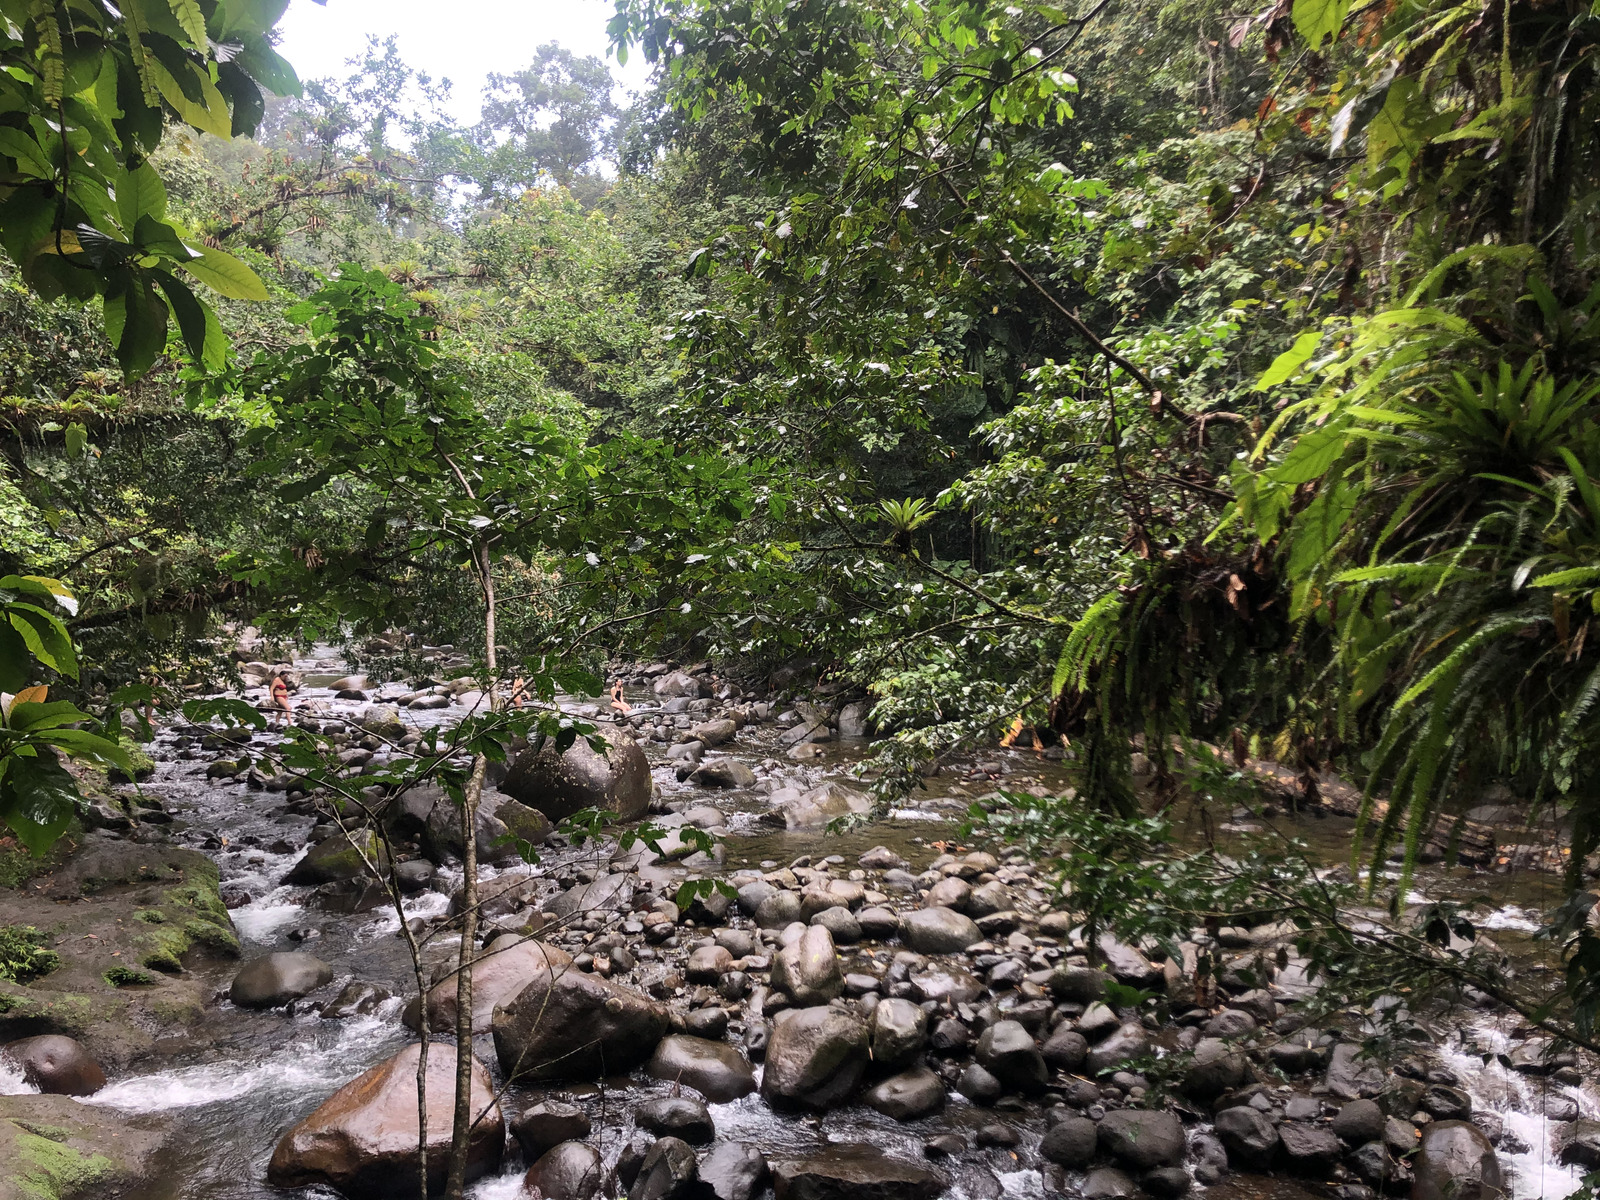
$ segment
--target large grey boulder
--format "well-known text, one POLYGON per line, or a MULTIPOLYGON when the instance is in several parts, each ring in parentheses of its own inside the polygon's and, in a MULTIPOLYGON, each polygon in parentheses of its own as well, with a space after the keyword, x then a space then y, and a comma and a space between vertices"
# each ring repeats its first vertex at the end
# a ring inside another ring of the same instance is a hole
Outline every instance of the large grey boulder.
POLYGON ((310 954, 294 952, 269 954, 250 961, 236 975, 230 988, 229 998, 237 1007, 258 1009, 277 1007, 302 997, 332 981, 333 973, 330 965, 310 954))
POLYGON ((369 875, 366 863, 371 860, 381 870, 386 869, 387 860, 380 841, 370 829, 351 830, 349 836, 339 833, 313 846, 306 855, 296 862, 283 879, 284 884, 307 886, 350 880, 369 875))
POLYGON ((1185 1093, 1198 1099, 1211 1100, 1242 1083, 1249 1073, 1249 1064, 1243 1053, 1221 1039, 1207 1037, 1196 1044, 1191 1062, 1181 1086, 1185 1093))
POLYGON ((514 999, 493 1009, 492 1029, 499 1062, 509 1077, 532 1081, 597 1078, 603 1075, 625 1073, 647 1061, 669 1028, 667 1009, 639 992, 598 976, 568 968, 539 973, 514 999))
POLYGON ((1352 1042, 1342 1042, 1335 1046, 1331 1054, 1324 1082, 1330 1093, 1338 1099, 1345 1100, 1377 1096, 1385 1088, 1386 1074, 1380 1064, 1369 1058, 1362 1057, 1362 1046, 1352 1042))
POLYGON ((824 925, 810 925, 800 937, 779 951, 772 963, 771 982, 773 987, 789 996, 793 1003, 801 1007, 824 1004, 839 995, 843 988, 843 977, 832 936, 824 925))
POLYGON ((560 1143, 542 1154, 524 1175, 524 1190, 528 1195, 537 1194, 548 1200, 592 1200, 601 1194, 605 1180, 604 1163, 598 1151, 585 1143, 573 1140, 560 1143))
POLYGON ((1098 1128, 1098 1141, 1118 1162, 1141 1171, 1147 1171, 1158 1167, 1182 1165, 1187 1142, 1181 1122, 1175 1113, 1163 1110, 1120 1109, 1107 1113, 1098 1128))
POLYGON ((763 819, 772 824, 780 824, 791 830, 822 829, 835 819, 870 813, 873 806, 869 796, 834 782, 828 782, 804 794, 795 788, 781 789, 770 797, 775 807, 763 819))
MULTIPOLYGON (((551 971, 570 968, 571 957, 564 949, 529 938, 513 941, 507 935, 494 941, 471 965, 472 989, 472 1020, 475 1033, 490 1029, 495 1006, 511 1002, 529 983, 551 971)), ((429 990, 427 1003, 430 1029, 435 1032, 453 1032, 456 1025, 459 971, 451 971, 429 990)), ((421 1029, 420 1006, 414 999, 402 1015, 403 1024, 414 1030, 421 1029)))
POLYGON ((1144 1057, 1150 1050, 1149 1039, 1143 1027, 1134 1021, 1121 1026, 1097 1044, 1091 1047, 1086 1057, 1086 1073, 1093 1076, 1115 1068, 1130 1060, 1144 1057))
POLYGON ((694 1089, 713 1103, 725 1103, 755 1092, 756 1084, 752 1067, 736 1048, 726 1043, 688 1035, 673 1034, 662 1039, 646 1066, 647 1072, 654 1078, 694 1089))
POLYGON ((650 1146, 645 1155, 638 1174, 628 1192, 629 1200, 686 1200, 697 1177, 697 1164, 695 1152, 689 1144, 676 1137, 663 1137, 650 1146))
POLYGON ((1502 1171, 1493 1147, 1482 1130, 1468 1121, 1434 1121, 1423 1129, 1420 1145, 1413 1162, 1414 1178, 1411 1194, 1412 1200, 1499 1200, 1506 1195, 1502 1171))
POLYGON ((766 1183, 769 1172, 765 1158, 757 1148, 748 1142, 719 1142, 699 1163, 698 1177, 701 1193, 713 1200, 753 1200, 766 1183))
POLYGON ((767 1049, 761 1091, 763 1098, 774 1108, 826 1110, 846 1101, 859 1086, 869 1058, 869 1036, 867 1026, 852 1016, 832 1008, 818 1007, 786 1010, 778 1014, 767 1049))
POLYGON ((1008 1089, 1029 1093, 1043 1091, 1048 1078, 1048 1068, 1031 1035, 1021 1023, 1013 1020, 1002 1020, 985 1029, 976 1046, 976 1060, 1008 1089))
POLYGON ((777 1161, 772 1164, 776 1200, 934 1200, 946 1191, 948 1184, 942 1176, 919 1164, 888 1157, 874 1146, 846 1144, 830 1146, 805 1159, 777 1161))
POLYGON ((901 937, 915 951, 926 954, 956 953, 981 940, 983 935, 974 921, 950 908, 937 907, 914 910, 906 913, 902 916, 901 937))
POLYGON ((940 1078, 926 1066, 917 1066, 890 1077, 868 1089, 863 1097, 864 1102, 873 1109, 896 1120, 905 1121, 914 1120, 942 1110, 947 1102, 946 1088, 940 1078))
POLYGON ((1216 1116, 1214 1125, 1216 1134, 1227 1151, 1229 1162, 1237 1168, 1249 1170, 1269 1167, 1279 1147, 1279 1137, 1277 1129, 1265 1114, 1248 1106, 1228 1107, 1216 1116))
POLYGON ((608 746, 604 754, 597 753, 583 736, 563 753, 557 753, 553 739, 547 739, 541 746, 524 752, 515 760, 499 790, 557 823, 586 807, 615 811, 624 822, 641 819, 648 809, 653 787, 648 760, 629 734, 615 726, 600 725, 598 732, 608 746))
POLYGON ((1075 1116, 1066 1118, 1047 1130, 1040 1144, 1040 1153, 1047 1161, 1073 1169, 1085 1168, 1094 1158, 1098 1147, 1098 1135, 1096 1123, 1088 1118, 1075 1116))
POLYGON ((548 910, 558 916, 567 917, 577 913, 596 911, 613 911, 625 908, 632 901, 635 880, 627 874, 620 872, 601 877, 588 884, 573 887, 555 897, 548 905, 548 910))
MULTIPOLYGON (((283 1136, 270 1158, 267 1181, 281 1188, 330 1187, 353 1200, 382 1200, 416 1191, 419 1151, 416 1075, 420 1049, 412 1044, 344 1086, 283 1136)), ((454 1047, 441 1041, 430 1046, 425 1086, 428 1103, 427 1142, 430 1191, 443 1188, 451 1136, 456 1060, 454 1047)), ((503 1119, 488 1072, 474 1060, 471 1073, 471 1109, 482 1116, 473 1127, 468 1144, 467 1177, 469 1181, 497 1170, 506 1140, 503 1119)))
POLYGON ((911 1066, 918 1061, 927 1042, 928 1016, 924 1009, 904 998, 887 998, 879 1001, 874 1011, 870 1027, 871 1052, 874 1063, 882 1069, 898 1070, 911 1066))

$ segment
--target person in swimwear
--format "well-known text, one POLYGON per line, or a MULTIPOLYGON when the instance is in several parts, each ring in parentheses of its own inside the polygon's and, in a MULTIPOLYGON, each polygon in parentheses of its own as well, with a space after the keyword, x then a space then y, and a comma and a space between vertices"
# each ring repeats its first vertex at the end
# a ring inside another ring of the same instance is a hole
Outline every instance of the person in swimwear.
POLYGON ((614 710, 622 714, 627 714, 631 712, 631 706, 624 698, 623 682, 619 678, 613 684, 610 690, 611 703, 614 710))
POLYGON ((289 691, 288 686, 281 673, 275 672, 270 678, 268 686, 271 705, 269 709, 274 719, 274 728, 281 728, 293 719, 293 710, 289 700, 289 691))

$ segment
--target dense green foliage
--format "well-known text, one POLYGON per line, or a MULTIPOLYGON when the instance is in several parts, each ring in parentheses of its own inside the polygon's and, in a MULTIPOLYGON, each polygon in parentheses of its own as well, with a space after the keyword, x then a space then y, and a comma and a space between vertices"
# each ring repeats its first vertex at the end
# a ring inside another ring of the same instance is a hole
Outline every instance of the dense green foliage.
POLYGON ((61 618, 84 664, 78 683, 31 647, 23 681, 111 697, 135 679, 195 689, 228 673, 232 636, 251 621, 280 636, 350 637, 402 626, 518 671, 592 671, 608 652, 709 654, 751 673, 793 658, 871 691, 885 797, 915 785, 928 760, 1009 737, 1073 757, 1087 804, 1137 820, 1131 753, 1143 749, 1163 798, 1178 787, 1176 746, 1209 743, 1293 766, 1310 794, 1330 766, 1368 788, 1358 855, 1406 854, 1496 786, 1566 819, 1575 909, 1559 927, 1582 991, 1597 950, 1583 873, 1600 845, 1600 637, 1600 478, 1595 99, 1600 19, 1583 3, 1296 0, 1253 14, 1143 0, 1061 6, 1036 0, 619 0, 613 46, 657 65, 651 92, 622 112, 602 62, 529 46, 527 70, 492 80, 475 124, 444 116, 437 83, 373 44, 348 78, 295 87, 261 42, 276 10, 173 0, 169 15, 94 9, 99 50, 54 74, 49 5, 11 21, 31 66, 13 66, 5 204, 35 204, 60 245, 13 247, 0 354, 0 568, 65 583, 82 604, 61 618), (92 141, 61 206, 35 203, 68 164, 53 157, 37 113, 50 98, 92 141), (217 286, 216 312, 168 287, 177 267, 217 286), (110 340, 56 296, 104 295, 110 340), (222 245, 252 281, 230 291, 204 275, 222 245), (487 641, 478 605, 490 576, 507 585, 487 641), (158 86, 173 67, 166 37, 201 97, 158 86), (136 115, 107 126, 90 109, 112 96, 136 115), (257 104, 242 73, 286 95, 257 104))

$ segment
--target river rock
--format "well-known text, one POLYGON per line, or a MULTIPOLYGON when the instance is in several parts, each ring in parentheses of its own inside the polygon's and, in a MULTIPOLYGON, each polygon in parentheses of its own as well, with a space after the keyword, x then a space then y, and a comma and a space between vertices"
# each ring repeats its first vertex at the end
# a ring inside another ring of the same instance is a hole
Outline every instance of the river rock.
POLYGON ((697 1177, 697 1161, 693 1148, 679 1138, 665 1137, 656 1141, 646 1153, 638 1174, 628 1193, 629 1200, 686 1200, 697 1177))
POLYGON ((948 1185, 942 1176, 920 1165, 888 1157, 874 1146, 847 1144, 831 1146, 805 1159, 779 1161, 772 1164, 776 1200, 933 1200, 944 1193, 948 1185))
POLYGON ((753 1069, 737 1049, 725 1043, 682 1034, 672 1034, 661 1040, 646 1066, 647 1072, 654 1078, 692 1088, 713 1103, 726 1103, 752 1093, 757 1089, 753 1069))
POLYGON ((769 1172, 765 1158, 755 1146, 744 1142, 720 1142, 701 1160, 698 1170, 699 1192, 711 1200, 752 1200, 764 1187, 769 1172))
POLYGON ((1331 1052, 1325 1080, 1329 1093, 1339 1099, 1346 1100, 1377 1096, 1384 1088, 1386 1074, 1380 1064, 1369 1058, 1362 1057, 1362 1046, 1352 1042, 1340 1042, 1331 1052))
POLYGON ((714 748, 732 740, 738 730, 737 722, 727 718, 718 718, 693 725, 688 732, 688 740, 699 741, 705 748, 714 748))
POLYGON ((1104 999, 1107 974, 1097 968, 1082 966, 1064 966, 1054 969, 1047 982, 1047 987, 1058 999, 1066 1002, 1086 1005, 1104 999))
POLYGON ((132 1194, 166 1196, 172 1193, 162 1187, 161 1173, 171 1159, 162 1151, 172 1134, 171 1122, 140 1117, 141 1129, 129 1124, 127 1116, 110 1107, 83 1103, 67 1095, 31 1094, 0 1095, 0 1196, 8 1200, 75 1200, 132 1194))
POLYGON ((101 1067, 76 1039, 60 1034, 45 1034, 14 1041, 0 1047, 0 1058, 8 1060, 21 1071, 26 1082, 45 1094, 69 1096, 91 1095, 105 1085, 106 1079, 101 1067))
POLYGON ((862 793, 830 781, 804 794, 794 788, 781 789, 770 797, 776 807, 763 819, 772 824, 780 824, 791 830, 824 828, 836 818, 868 814, 873 807, 870 798, 862 793))
POLYGON ((494 1008, 491 1024, 499 1062, 509 1077, 533 1081, 592 1078, 629 1071, 647 1060, 669 1028, 667 1009, 636 991, 596 975, 572 969, 539 972, 510 1002, 494 1008))
POLYGON ((1344 1148, 1340 1140, 1330 1127, 1286 1121, 1277 1128, 1284 1158, 1294 1173, 1321 1178, 1338 1162, 1344 1148))
POLYGON ((800 897, 795 892, 784 890, 771 890, 759 900, 753 914, 754 923, 761 929, 781 929, 801 919, 802 905, 800 897))
POLYGON ((590 883, 571 888, 552 899, 546 908, 558 917, 569 917, 574 914, 595 911, 613 911, 625 908, 631 903, 633 892, 633 879, 627 873, 612 873, 590 883))
POLYGON ((1160 967, 1152 963, 1137 949, 1119 941, 1109 932, 1100 936, 1097 944, 1109 974, 1120 982, 1134 987, 1160 989, 1164 986, 1164 973, 1160 967))
POLYGON ((573 1140, 558 1144, 539 1156, 524 1176, 524 1194, 541 1196, 545 1200, 593 1200, 602 1193, 605 1180, 604 1162, 596 1149, 579 1141, 573 1140))
POLYGON ((930 888, 924 900, 924 907, 947 907, 965 913, 972 890, 968 883, 956 876, 947 876, 930 888))
MULTIPOLYGON (((417 1073, 419 1046, 412 1045, 348 1083, 284 1135, 273 1152, 266 1176, 277 1187, 330 1186, 353 1200, 384 1200, 416 1190, 418 1162, 417 1073)), ((456 1059, 453 1045, 441 1042, 430 1046, 426 1085, 428 1104, 427 1140, 430 1190, 443 1187, 451 1132, 456 1059)), ((471 1132, 466 1176, 469 1181, 499 1169, 505 1138, 503 1118, 487 1071, 474 1060, 471 1073, 471 1106, 474 1114, 485 1114, 471 1132)))
POLYGON ((1008 1089, 1031 1094, 1042 1091, 1048 1079, 1048 1068, 1032 1037, 1020 1022, 1013 1020, 1002 1020, 984 1029, 975 1049, 976 1060, 1008 1089))
POLYGON ((1593 1170, 1600 1169, 1600 1120, 1581 1119, 1561 1126, 1557 1139, 1560 1161, 1566 1164, 1583 1166, 1593 1170))
POLYGON ((334 975, 329 964, 311 954, 292 952, 267 954, 246 964, 235 976, 230 989, 229 998, 237 1007, 261 1009, 281 1006, 301 997, 329 983, 334 975))
POLYGON ((811 924, 826 928, 836 944, 853 944, 861 940, 862 932, 860 924, 849 908, 842 905, 835 905, 821 911, 811 918, 811 924))
POLYGON ((1183 1128, 1176 1114, 1163 1110, 1120 1109, 1108 1113, 1098 1126, 1098 1141, 1118 1162, 1141 1171, 1147 1171, 1157 1167, 1182 1165, 1187 1144, 1183 1128))
POLYGON ((855 915, 863 937, 873 941, 884 941, 899 935, 901 922, 898 914, 887 908, 876 905, 861 908, 855 915))
POLYGON ((858 857, 858 865, 869 870, 881 870, 904 869, 909 865, 906 859, 885 846, 880 845, 870 849, 858 857))
POLYGON ((557 1101, 545 1101, 529 1108, 511 1121, 511 1132, 521 1148, 526 1160, 533 1161, 564 1142, 579 1142, 588 1137, 592 1127, 588 1114, 581 1107, 557 1101))
POLYGON ((659 676, 653 685, 654 695, 666 699, 681 697, 692 699, 697 698, 700 694, 699 681, 693 676, 681 670, 675 670, 659 676))
POLYGON ((1102 1167, 1088 1172, 1081 1193, 1082 1200, 1120 1200, 1125 1197, 1136 1197, 1141 1194, 1138 1185, 1122 1170, 1112 1167, 1102 1167))
POLYGON ((982 936, 975 922, 950 908, 936 907, 913 910, 903 914, 901 928, 903 940, 915 951, 926 954, 956 953, 981 940, 982 936))
POLYGON ((371 829, 351 830, 349 837, 342 833, 326 839, 311 848, 305 856, 298 860, 283 878, 285 885, 311 886, 360 878, 369 874, 363 856, 385 870, 386 861, 380 841, 371 829))
POLYGON ((1414 1180, 1411 1192, 1412 1200, 1500 1200, 1505 1194, 1502 1172, 1495 1152, 1484 1133, 1467 1121, 1434 1121, 1423 1129, 1420 1145, 1413 1162, 1414 1180))
POLYGON ((927 1043, 928 1015, 924 1009, 903 997, 879 1000, 874 1010, 870 1027, 871 1052, 874 1063, 884 1069, 897 1070, 910 1066, 918 1061, 927 1043))
POLYGON ((1279 1146, 1278 1130, 1265 1114, 1249 1106, 1237 1106, 1224 1109, 1215 1118, 1215 1133, 1227 1151, 1230 1163, 1239 1169, 1249 1170, 1269 1167, 1279 1146))
POLYGON ((945 1106, 947 1098, 944 1084, 936 1074, 925 1066, 918 1066, 892 1076, 869 1088, 863 1097, 864 1103, 877 1111, 896 1120, 905 1121, 914 1120, 942 1110, 945 1106))
POLYGON ((1085 1070, 1089 1075, 1094 1076, 1117 1067, 1130 1060, 1143 1057, 1149 1053, 1150 1045, 1146 1031, 1136 1021, 1124 1024, 1089 1050, 1086 1059, 1085 1070))
POLYGON ((1094 1159, 1098 1145, 1098 1130, 1095 1122, 1085 1117, 1067 1117, 1047 1130, 1040 1144, 1040 1153, 1047 1161, 1072 1169, 1082 1169, 1094 1159))
POLYGON ((1050 1068, 1069 1073, 1077 1073, 1083 1068, 1088 1051, 1088 1041, 1082 1034, 1063 1022, 1051 1035, 1042 1048, 1041 1052, 1046 1063, 1050 1068))
POLYGON ((1227 1090, 1237 1087, 1246 1079, 1249 1069, 1248 1061, 1244 1055, 1227 1042, 1214 1037, 1202 1038, 1195 1046, 1191 1063, 1182 1083, 1182 1090, 1190 1096, 1204 1100, 1212 1100, 1227 1090))
POLYGON ((843 977, 832 936, 826 926, 812 925, 807 927, 799 939, 782 948, 774 958, 771 971, 771 986, 787 995, 795 1005, 802 1007, 825 1004, 840 994, 843 988, 843 977))
POLYGON ((648 761, 632 737, 615 726, 601 725, 597 730, 608 746, 603 755, 591 748, 587 739, 579 736, 565 752, 557 754, 554 739, 548 739, 536 750, 530 749, 517 757, 500 786, 502 792, 556 822, 591 807, 615 811, 623 821, 639 820, 646 814, 653 788, 648 761))
POLYGON ((335 998, 322 1006, 319 1016, 328 1020, 370 1015, 393 998, 392 993, 382 986, 359 980, 352 980, 339 992, 335 998))
MULTIPOLYGON (((560 948, 529 937, 504 945, 511 935, 504 935, 478 956, 471 965, 473 1029, 480 1033, 491 1027, 495 1006, 509 1003, 529 984, 553 970, 569 969, 572 956, 560 948)), ((436 1033, 455 1030, 457 1010, 458 971, 451 971, 428 991, 429 1028, 436 1033)), ((421 1029, 419 1004, 414 998, 402 1015, 403 1024, 414 1030, 421 1029)))
POLYGON ((1336 1135, 1351 1145, 1358 1145, 1381 1138, 1384 1131, 1386 1117, 1380 1106, 1371 1099, 1357 1099, 1343 1105, 1333 1119, 1331 1127, 1336 1135))
POLYGON ((834 1008, 815 1007, 786 1010, 778 1014, 767 1049, 761 1089, 763 1098, 774 1108, 805 1108, 823 1110, 831 1108, 851 1097, 862 1079, 869 1056, 869 1036, 866 1024, 834 1008))
POLYGON ((870 701, 862 700, 848 703, 840 708, 837 718, 839 736, 845 738, 863 738, 869 735, 869 714, 872 706, 870 701))
POLYGON ((704 787, 731 789, 752 787, 756 782, 756 774, 746 763, 734 758, 721 758, 700 764, 688 777, 689 781, 704 787))
POLYGON ((692 1145, 708 1144, 715 1136, 714 1124, 705 1104, 698 1100, 677 1095, 644 1102, 636 1106, 633 1111, 638 1126, 659 1137, 676 1137, 692 1145))
POLYGON ((397 707, 389 705, 369 705, 356 720, 358 727, 364 731, 388 739, 397 739, 405 735, 406 727, 401 721, 397 707))

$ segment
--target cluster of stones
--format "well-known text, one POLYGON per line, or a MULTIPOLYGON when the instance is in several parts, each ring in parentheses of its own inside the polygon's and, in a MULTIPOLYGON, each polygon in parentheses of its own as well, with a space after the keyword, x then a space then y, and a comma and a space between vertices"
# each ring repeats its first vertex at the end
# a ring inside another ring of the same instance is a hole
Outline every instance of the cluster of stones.
MULTIPOLYGON (((1180 963, 1157 961, 1107 936, 1093 967, 1060 916, 1028 912, 1043 898, 1027 864, 981 853, 943 857, 919 875, 881 846, 848 871, 841 859, 736 875, 737 897, 701 896, 684 912, 628 872, 523 881, 518 887, 548 925, 539 938, 499 931, 473 966, 474 1027, 491 1033, 500 1074, 542 1088, 637 1071, 691 1093, 635 1107, 633 1136, 609 1162, 594 1145, 588 1110, 551 1097, 509 1118, 487 1100, 476 1172, 502 1169, 508 1132, 528 1164, 526 1194, 564 1200, 626 1190, 631 1200, 677 1200, 694 1194, 748 1200, 772 1177, 785 1194, 932 1197, 948 1186, 938 1164, 987 1147, 1006 1146, 1046 1173, 1048 1189, 1092 1196, 1176 1196, 1233 1170, 1287 1172, 1333 1185, 1348 1200, 1411 1183, 1413 1196, 1489 1197, 1501 1183, 1490 1114, 1477 1114, 1452 1076, 1419 1060, 1399 1072, 1380 1069, 1335 1030, 1306 1030, 1273 992, 1243 974, 1261 955, 1228 965, 1218 1004, 1179 1009, 1172 1025, 1105 1002, 1110 979, 1179 997, 1194 986, 1180 963), (774 1112, 824 1112, 859 1103, 925 1131, 926 1163, 899 1161, 859 1145, 768 1162, 756 1146, 718 1139, 709 1107, 757 1092, 774 1112), (971 1137, 960 1123, 940 1120, 953 1092, 991 1113, 971 1137), (1159 1049, 1178 1067, 1166 1102, 1139 1068, 1159 1049), (816 1175, 815 1192, 783 1181, 816 1175), (1043 1111, 1043 1139, 1027 1131, 1043 1111)), ((273 1157, 272 1181, 288 1186, 320 1181, 360 1198, 415 1160, 415 1047, 350 1084, 285 1136, 273 1157), (381 1153, 360 1130, 403 1128, 409 1111, 410 1142, 381 1153)), ((307 973, 286 988, 258 987, 240 1003, 282 1002, 328 982, 301 954, 250 963, 240 975, 291 968, 307 973)), ((455 1026, 455 978, 444 973, 428 996, 426 1026, 441 1035, 455 1026)), ((441 1086, 429 1112, 448 1113, 452 1052, 435 1042, 441 1086)), ((405 1020, 420 1032, 423 1005, 414 1002, 405 1020)), ((349 988, 324 1015, 350 1011, 349 988)), ((447 1120, 429 1135, 448 1145, 447 1120)))

